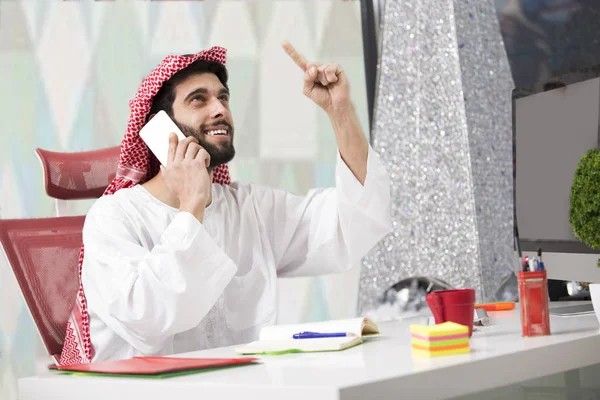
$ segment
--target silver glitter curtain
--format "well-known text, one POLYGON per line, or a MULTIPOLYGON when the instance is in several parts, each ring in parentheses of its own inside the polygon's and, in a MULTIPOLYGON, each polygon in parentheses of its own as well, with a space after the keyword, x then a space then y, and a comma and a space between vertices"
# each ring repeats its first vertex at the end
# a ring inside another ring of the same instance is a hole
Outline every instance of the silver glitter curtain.
POLYGON ((437 277, 458 288, 468 287, 476 289, 479 301, 493 299, 501 282, 511 271, 513 252, 511 93, 513 85, 510 70, 500 32, 493 0, 386 0, 383 14, 378 83, 372 134, 374 147, 385 163, 391 176, 393 233, 386 238, 364 259, 359 292, 359 311, 363 313, 374 308, 385 290, 401 279, 416 276, 437 277))

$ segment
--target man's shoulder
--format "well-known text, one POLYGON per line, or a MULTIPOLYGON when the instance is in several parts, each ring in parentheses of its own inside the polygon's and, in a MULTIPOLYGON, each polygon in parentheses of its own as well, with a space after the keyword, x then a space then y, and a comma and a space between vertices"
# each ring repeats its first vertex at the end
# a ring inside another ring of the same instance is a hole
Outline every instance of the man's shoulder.
POLYGON ((88 212, 88 217, 125 217, 128 213, 128 209, 135 206, 135 199, 138 195, 138 188, 135 187, 131 188, 124 188, 111 195, 104 195, 95 201, 88 212))
POLYGON ((237 181, 233 181, 227 185, 219 185, 224 192, 228 192, 236 194, 240 193, 244 194, 248 192, 251 192, 254 187, 259 186, 256 184, 247 182, 237 181))
POLYGON ((220 189, 226 196, 230 196, 239 200, 248 199, 257 196, 261 197, 269 193, 275 193, 284 192, 284 190, 271 187, 262 184, 246 182, 234 181, 227 185, 217 185, 222 189, 220 189))

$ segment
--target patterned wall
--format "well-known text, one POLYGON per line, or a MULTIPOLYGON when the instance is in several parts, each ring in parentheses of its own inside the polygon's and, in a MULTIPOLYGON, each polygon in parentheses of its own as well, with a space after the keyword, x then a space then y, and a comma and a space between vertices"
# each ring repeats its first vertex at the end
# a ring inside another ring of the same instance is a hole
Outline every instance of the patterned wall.
MULTIPOLYGON (((0 119, 2 123, 0 138, 0 218, 46 217, 54 214, 53 203, 43 193, 41 168, 33 152, 35 146, 58 151, 77 151, 117 145, 124 134, 128 113, 128 103, 144 76, 168 53, 190 53, 216 44, 229 48, 229 65, 238 154, 231 166, 233 178, 284 188, 302 194, 312 187, 332 185, 334 181, 335 141, 327 116, 301 95, 302 74, 281 49, 279 44, 282 39, 290 40, 308 59, 342 64, 353 85, 353 100, 366 129, 367 118, 359 2, 338 0, 182 1, 173 2, 137 1, 96 2, 92 1, 0 1, 0 119)), ((42 372, 47 359, 11 270, 2 259, 0 266, 0 399, 16 399, 16 378, 42 372)), ((280 323, 351 316, 355 312, 359 267, 348 273, 336 276, 281 281, 280 323)), ((75 209, 83 214, 91 203, 80 202, 75 209)))
MULTIPOLYGON (((513 83, 492 0, 419 0, 418 4, 399 0, 387 0, 381 30, 380 72, 372 133, 374 146, 389 169, 391 181, 393 233, 379 243, 364 261, 359 300, 363 312, 378 309, 384 293, 393 285, 405 279, 422 276, 440 279, 455 288, 474 288, 479 301, 493 301, 502 280, 512 272, 512 232, 511 138, 510 96, 513 83)), ((414 312, 413 306, 403 310, 404 302, 394 304, 398 311, 414 312)), ((413 295, 416 304, 425 299, 413 295)))

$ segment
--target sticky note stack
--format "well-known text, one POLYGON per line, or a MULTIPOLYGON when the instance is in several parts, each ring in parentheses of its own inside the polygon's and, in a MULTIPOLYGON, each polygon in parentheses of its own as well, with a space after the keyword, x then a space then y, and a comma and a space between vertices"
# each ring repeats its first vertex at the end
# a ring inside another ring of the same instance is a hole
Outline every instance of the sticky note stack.
POLYGON ((444 323, 430 326, 418 325, 411 325, 411 340, 413 353, 418 355, 431 357, 449 355, 462 354, 470 352, 469 341, 469 332, 468 327, 452 322, 446 322, 444 323))

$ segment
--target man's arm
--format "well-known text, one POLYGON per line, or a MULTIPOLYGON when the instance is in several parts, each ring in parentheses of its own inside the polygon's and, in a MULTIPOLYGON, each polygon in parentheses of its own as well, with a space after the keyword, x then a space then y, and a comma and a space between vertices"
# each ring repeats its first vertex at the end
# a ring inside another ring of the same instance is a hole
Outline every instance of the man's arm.
POLYGON ((340 155, 342 159, 360 183, 363 185, 367 174, 367 161, 369 149, 369 145, 363 132, 356 112, 352 104, 350 102, 347 106, 333 111, 329 115, 334 131, 340 155))
POLYGON ((270 235, 270 240, 280 276, 307 276, 341 271, 351 268, 380 240, 391 231, 389 176, 378 157, 368 143, 362 130, 356 113, 350 100, 349 83, 340 66, 336 64, 319 65, 307 63, 288 42, 282 46, 298 66, 304 71, 304 94, 325 110, 332 122, 339 150, 336 172, 336 189, 311 190, 306 197, 295 196, 283 191, 271 190, 262 188, 255 191, 254 203, 260 218, 264 221, 270 235))
POLYGON ((363 183, 359 182, 347 165, 338 154, 336 170, 336 188, 313 189, 305 196, 297 196, 282 190, 252 185, 252 201, 258 217, 268 236, 279 276, 311 276, 344 271, 356 265, 365 254, 391 230, 389 176, 373 149, 369 147, 366 165, 366 177, 363 183))
POLYGON ((83 233, 85 256, 82 277, 84 289, 90 309, 117 334, 143 353, 154 353, 162 347, 167 337, 198 325, 215 303, 237 270, 237 266, 215 243, 199 221, 190 213, 180 212, 169 225, 151 251, 141 245, 133 227, 122 210, 108 198, 103 198, 88 214, 83 233))

